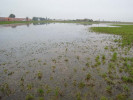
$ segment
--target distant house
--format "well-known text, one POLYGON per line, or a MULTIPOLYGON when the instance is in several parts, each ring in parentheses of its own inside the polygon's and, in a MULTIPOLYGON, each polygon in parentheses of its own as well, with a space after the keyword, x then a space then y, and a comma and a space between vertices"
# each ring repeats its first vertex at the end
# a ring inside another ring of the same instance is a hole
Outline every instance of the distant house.
POLYGON ((14 18, 4 17, 0 17, 0 21, 31 21, 31 19, 29 18, 14 18))

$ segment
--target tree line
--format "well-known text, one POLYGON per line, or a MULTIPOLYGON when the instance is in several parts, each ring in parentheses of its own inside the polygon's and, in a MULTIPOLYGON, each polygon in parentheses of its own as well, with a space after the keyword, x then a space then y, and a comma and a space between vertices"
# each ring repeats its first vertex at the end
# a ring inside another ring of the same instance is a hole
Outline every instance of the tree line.
POLYGON ((50 20, 50 19, 46 17, 47 18, 37 17, 33 17, 32 20, 35 21, 39 21, 50 20))

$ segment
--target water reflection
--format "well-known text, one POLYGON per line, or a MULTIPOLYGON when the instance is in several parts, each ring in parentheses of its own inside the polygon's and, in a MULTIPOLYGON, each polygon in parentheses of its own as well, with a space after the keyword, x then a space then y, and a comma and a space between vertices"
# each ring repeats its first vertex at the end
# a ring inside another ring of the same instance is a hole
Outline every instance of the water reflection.
POLYGON ((33 25, 47 25, 52 23, 46 22, 39 22, 37 23, 33 23, 33 25))
MULTIPOLYGON (((108 46, 108 48, 117 48, 121 50, 113 40, 116 39, 113 35, 105 34, 99 34, 89 31, 89 27, 96 26, 100 26, 96 24, 85 26, 80 24, 76 25, 77 24, 59 23, 35 23, 33 24, 22 24, 8 25, 10 27, 0 28, 0 89, 4 89, 4 92, 0 92, 0 97, 4 100, 19 100, 24 100, 28 94, 33 94, 36 100, 38 100, 38 89, 41 89, 45 91, 45 100, 76 100, 77 95, 80 91, 83 94, 90 93, 85 96, 90 100, 97 100, 103 95, 108 96, 105 90, 109 82, 114 82, 119 81, 115 85, 111 83, 112 91, 113 89, 112 98, 123 89, 116 89, 120 82, 122 83, 119 79, 115 78, 117 69, 115 67, 113 72, 114 76, 114 80, 112 80, 106 76, 109 80, 106 80, 102 77, 104 73, 108 73, 108 61, 110 64, 111 53, 109 49, 105 51, 105 47, 108 46), (53 99, 55 93, 59 89, 59 93, 63 94, 63 96, 59 95, 57 99, 53 99), (102 57, 103 53, 107 59, 104 65, 102 57), (94 59, 99 57, 98 62, 100 62, 100 65, 97 65, 97 63, 94 59), (89 80, 87 79, 89 74, 89 80), (100 87, 100 90, 96 89, 100 87), (12 27, 16 29, 9 28, 12 27), (8 93, 7 96, 5 93, 8 93)), ((122 55, 120 54, 124 52, 122 51, 117 55, 122 55)), ((84 99, 84 94, 80 96, 84 99)), ((104 23, 100 25, 105 27, 104 23)), ((132 55, 132 52, 128 55, 132 55)), ((133 93, 131 90, 130 94, 133 93)), ((119 65, 114 63, 112 64, 119 65)), ((117 58, 118 63, 119 62, 117 58)))
MULTIPOLYGON (((19 26, 25 26, 30 27, 30 25, 44 25, 55 24, 57 23, 51 22, 36 22, 34 23, 22 23, 10 24, 0 25, 0 27, 8 27, 15 28, 19 26)), ((76 23, 77 24, 75 25, 80 25, 89 26, 94 25, 92 23, 88 24, 80 23, 76 23)), ((72 23, 72 24, 76 24, 74 23, 72 23)), ((67 23, 66 22, 66 24, 67 24, 67 23)))
POLYGON ((82 23, 77 23, 77 25, 82 25, 86 26, 93 25, 92 23, 86 23, 88 24, 82 23))
POLYGON ((19 23, 15 24, 10 24, 0 25, 0 27, 8 27, 15 28, 19 26, 27 26, 28 27, 32 24, 30 23, 26 23, 28 24, 22 23, 19 23))

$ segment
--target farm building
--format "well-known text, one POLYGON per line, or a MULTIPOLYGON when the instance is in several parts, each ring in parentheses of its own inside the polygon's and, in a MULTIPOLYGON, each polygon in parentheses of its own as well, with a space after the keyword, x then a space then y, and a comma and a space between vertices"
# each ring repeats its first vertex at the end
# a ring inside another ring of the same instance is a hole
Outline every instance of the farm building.
POLYGON ((14 18, 4 17, 0 17, 0 21, 31 21, 31 19, 29 18, 14 18))

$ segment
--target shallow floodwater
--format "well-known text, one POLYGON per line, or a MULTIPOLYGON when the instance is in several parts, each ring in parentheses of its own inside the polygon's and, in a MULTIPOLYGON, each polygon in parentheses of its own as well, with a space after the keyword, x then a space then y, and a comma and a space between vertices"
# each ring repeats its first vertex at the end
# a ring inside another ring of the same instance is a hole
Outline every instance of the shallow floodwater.
MULTIPOLYGON (((109 84, 112 88, 112 94, 108 93, 107 88, 108 84, 108 80, 103 78, 101 74, 108 72, 108 66, 111 61, 110 60, 114 52, 118 53, 119 58, 124 57, 133 57, 133 51, 132 49, 125 53, 126 48, 121 48, 118 43, 114 42, 115 39, 119 39, 122 37, 114 35, 97 33, 90 31, 89 27, 96 26, 109 26, 106 24, 98 24, 88 25, 56 23, 49 23, 47 24, 37 24, 23 25, 25 24, 6 25, 0 26, 0 99, 5 100, 23 100, 31 94, 35 100, 43 100, 39 98, 44 98, 44 100, 99 100, 100 98, 105 97, 115 99, 117 98, 117 95, 124 93, 123 86, 125 83, 121 83, 121 76, 126 74, 125 72, 119 73, 117 68, 112 72, 115 78, 116 79, 112 79, 115 84, 109 84), (103 60, 103 54, 106 57, 103 60)), ((130 88, 130 92, 128 94, 128 98, 133 98, 133 86, 130 84, 126 84, 130 88)), ((121 66, 120 61, 116 61, 116 66, 121 66)), ((31 100, 30 98, 26 100, 31 100)))

